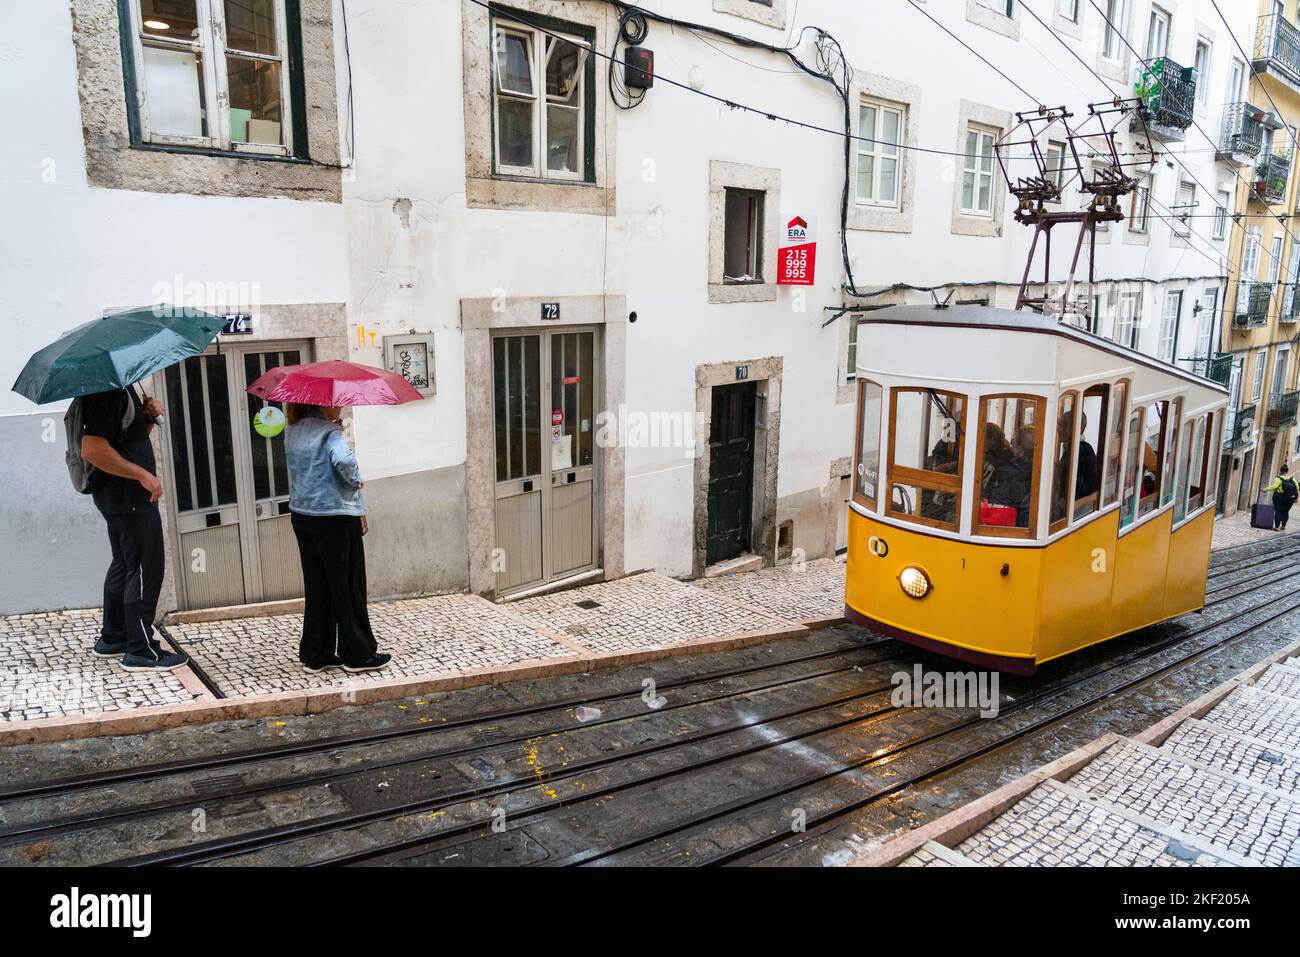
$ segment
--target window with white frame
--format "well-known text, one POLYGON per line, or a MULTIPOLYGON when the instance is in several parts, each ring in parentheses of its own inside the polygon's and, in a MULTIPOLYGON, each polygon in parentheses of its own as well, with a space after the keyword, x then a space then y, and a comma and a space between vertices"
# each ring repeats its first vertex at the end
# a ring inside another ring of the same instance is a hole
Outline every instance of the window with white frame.
POLYGON ((851 314, 847 315, 848 323, 848 340, 846 357, 845 378, 850 383, 856 380, 856 373, 857 351, 859 327, 862 321, 862 316, 858 314, 851 314))
POLYGON ((588 178, 588 119, 591 109, 587 64, 590 42, 579 36, 541 30, 505 19, 493 20, 495 170, 498 174, 575 181, 588 178))
POLYGON ((1175 235, 1185 238, 1190 236, 1192 229, 1191 225, 1196 206, 1196 187, 1194 183, 1182 182, 1178 188, 1175 204, 1173 208, 1174 219, 1171 225, 1175 235))
POLYGON ((1014 0, 978 0, 980 6, 982 6, 1008 17, 1014 16, 1014 0))
POLYGON ((1196 97, 1197 103, 1203 106, 1207 103, 1208 97, 1209 78, 1211 57, 1211 47, 1209 41, 1201 37, 1197 39, 1194 58, 1194 63, 1197 73, 1196 97))
POLYGON ((132 32, 131 79, 135 94, 133 104, 140 143, 201 148, 256 154, 285 155, 293 153, 292 82, 286 0, 127 0, 132 32))
POLYGON ((1058 0, 1058 12, 1061 17, 1073 23, 1079 23, 1079 6, 1082 0, 1058 0))
POLYGON ((1213 348, 1213 336, 1216 326, 1219 292, 1217 287, 1206 288, 1202 297, 1199 326, 1197 332, 1196 356, 1210 359, 1213 348))
POLYGON ((1183 295, 1182 290, 1173 290, 1166 293, 1161 325, 1157 356, 1165 362, 1173 363, 1175 356, 1177 335, 1183 295))
POLYGON ((1150 13, 1146 55, 1147 61, 1166 56, 1170 23, 1170 15, 1159 7, 1153 6, 1150 13))
POLYGON ((1271 284, 1276 284, 1280 278, 1281 259, 1283 247, 1283 236, 1279 234, 1273 236, 1271 244, 1269 268, 1268 271, 1268 282, 1271 284))
POLYGON ((1144 234, 1148 232, 1149 224, 1150 201, 1153 179, 1152 175, 1148 174, 1141 178, 1138 187, 1131 192, 1129 201, 1130 207, 1128 222, 1128 228, 1130 232, 1144 234))
MULTIPOLYGON (((1049 140, 1044 155, 1047 178, 1058 190, 1063 189, 1065 178, 1067 144, 1063 141, 1049 140)), ((1060 196, 1053 202, 1060 202, 1060 196)))
POLYGON ((1226 238, 1228 227, 1228 211, 1231 200, 1228 193, 1224 191, 1218 191, 1212 235, 1213 240, 1222 240, 1226 238))
POLYGON ((1238 295, 1236 311, 1240 315, 1247 311, 1249 303, 1251 285, 1257 280, 1260 254, 1262 246, 1262 226, 1248 226, 1246 232, 1237 287, 1238 295))
POLYGON ((965 143, 961 200, 961 212, 972 215, 991 216, 993 207, 994 155, 993 147, 997 135, 996 131, 972 124, 968 126, 965 143))
POLYGON ((1255 355, 1252 384, 1252 402, 1258 403, 1262 396, 1263 387, 1266 365, 1267 349, 1259 349, 1255 355))
POLYGON ((1234 57, 1231 65, 1226 102, 1231 103, 1240 102, 1243 98, 1243 88, 1246 71, 1245 64, 1240 60, 1234 57))
POLYGON ((900 181, 899 146, 902 140, 905 115, 903 107, 865 99, 859 105, 857 200, 859 204, 895 208, 899 206, 900 181))
POLYGON ((1125 293, 1120 296, 1115 322, 1113 338, 1117 344, 1130 348, 1136 348, 1136 336, 1140 303, 1140 293, 1125 293))
POLYGON ((1122 36, 1128 17, 1128 0, 1103 0, 1102 10, 1104 10, 1102 55, 1107 60, 1118 63, 1123 61, 1125 48, 1122 36))
POLYGON ((758 190, 726 188, 725 193, 724 232, 724 283, 762 283, 762 258, 761 253, 765 194, 758 190))

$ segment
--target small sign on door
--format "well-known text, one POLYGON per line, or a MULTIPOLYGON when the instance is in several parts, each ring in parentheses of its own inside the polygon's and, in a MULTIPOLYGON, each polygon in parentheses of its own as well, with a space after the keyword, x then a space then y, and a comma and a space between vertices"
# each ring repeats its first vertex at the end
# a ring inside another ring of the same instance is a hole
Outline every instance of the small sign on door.
POLYGON ((541 305, 541 319, 545 321, 555 321, 560 319, 561 315, 559 302, 543 302, 541 305))
POLYGON ((233 313, 222 315, 224 322, 222 333, 228 335, 253 333, 253 315, 246 313, 233 313))
POLYGON ((749 364, 744 364, 742 365, 737 365, 735 371, 735 377, 737 381, 748 379, 749 373, 749 364))

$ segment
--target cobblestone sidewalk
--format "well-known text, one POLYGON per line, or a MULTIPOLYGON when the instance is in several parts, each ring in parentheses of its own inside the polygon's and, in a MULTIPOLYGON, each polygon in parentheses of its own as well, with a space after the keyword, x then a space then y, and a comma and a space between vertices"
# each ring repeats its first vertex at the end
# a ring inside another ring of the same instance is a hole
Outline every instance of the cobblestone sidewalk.
MULTIPOLYGON (((670 648, 713 639, 784 633, 806 620, 818 623, 843 617, 844 563, 828 559, 688 584, 652 572, 499 605, 466 593, 373 603, 372 624, 381 649, 394 653, 393 665, 381 672, 353 676, 337 670, 306 674, 296 659, 302 617, 296 614, 167 625, 167 632, 224 697, 230 698, 484 673, 521 666, 670 648)), ((0 617, 0 724, 181 704, 215 697, 189 667, 163 676, 123 672, 115 661, 90 655, 100 620, 97 609, 0 617)))
POLYGON ((1283 531, 1275 532, 1270 530, 1253 528, 1250 524, 1250 515, 1248 509, 1217 520, 1215 524, 1212 541, 1212 550, 1246 544, 1264 539, 1274 539, 1280 536, 1290 536, 1300 532, 1300 520, 1283 531))
MULTIPOLYGON (((1253 682, 1240 684, 1200 717, 1189 717, 1177 724, 1158 747, 1122 737, 1115 740, 1068 776, 1049 776, 1002 813, 961 840, 929 840, 900 862, 898 866, 1295 866, 1300 859, 1300 657, 1269 665, 1253 682)), ((954 834, 963 811, 952 814, 954 834)), ((937 834, 945 827, 942 819, 934 825, 937 834)))

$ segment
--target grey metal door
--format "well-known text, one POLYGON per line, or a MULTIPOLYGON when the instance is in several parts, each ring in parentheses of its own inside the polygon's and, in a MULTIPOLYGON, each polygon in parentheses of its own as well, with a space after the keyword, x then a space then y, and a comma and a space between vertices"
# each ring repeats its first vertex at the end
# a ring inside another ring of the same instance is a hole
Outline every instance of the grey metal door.
POLYGON ((209 608, 302 596, 301 570, 288 515, 288 479, 284 456, 284 434, 266 438, 253 430, 253 418, 266 402, 245 393, 246 386, 270 367, 307 361, 305 344, 295 343, 279 348, 223 345, 168 369, 159 377, 167 409, 163 472, 174 533, 178 599, 181 609, 209 608))
POLYGON ((499 595, 541 585, 597 567, 595 515, 597 496, 595 421, 598 390, 595 330, 561 330, 499 334, 493 338, 493 377, 496 477, 496 546, 494 567, 499 595))

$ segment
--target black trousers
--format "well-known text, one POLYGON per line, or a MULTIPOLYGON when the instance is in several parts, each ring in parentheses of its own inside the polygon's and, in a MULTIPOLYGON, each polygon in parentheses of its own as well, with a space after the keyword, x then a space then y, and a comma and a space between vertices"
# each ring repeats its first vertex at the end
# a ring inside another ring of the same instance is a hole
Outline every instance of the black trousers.
POLYGON ((164 573, 164 540, 160 514, 156 508, 135 513, 105 515, 112 557, 104 585, 102 638, 110 644, 125 643, 129 654, 158 658, 161 648, 155 638, 153 626, 164 573))
POLYGON ((1293 502, 1289 497, 1287 497, 1275 494, 1272 499, 1274 507, 1274 529, 1285 529, 1293 502))
POLYGON ((376 653, 377 645, 371 629, 366 601, 366 570, 360 518, 352 516, 311 516, 292 513, 291 522, 298 543, 304 580, 305 598, 303 629, 299 652, 300 661, 310 666, 321 666, 337 655, 348 665, 360 665, 376 653))

